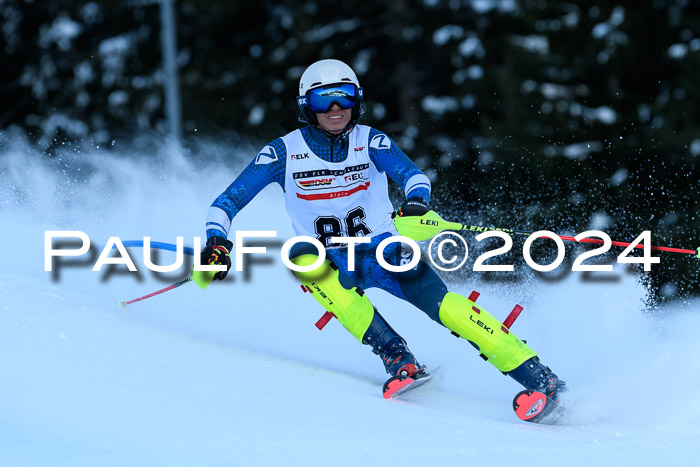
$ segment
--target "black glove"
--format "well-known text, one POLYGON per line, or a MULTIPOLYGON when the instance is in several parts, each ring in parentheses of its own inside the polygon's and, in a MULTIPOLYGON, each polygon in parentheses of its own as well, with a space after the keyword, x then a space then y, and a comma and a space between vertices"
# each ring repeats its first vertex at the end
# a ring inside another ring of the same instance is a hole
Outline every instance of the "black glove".
POLYGON ((223 280, 226 276, 231 267, 230 252, 233 246, 233 243, 223 237, 215 236, 208 239, 206 246, 201 252, 201 265, 225 265, 227 270, 218 272, 214 275, 214 279, 223 280))
POLYGON ((421 216, 427 213, 429 210, 427 203, 421 198, 417 197, 412 197, 406 200, 405 200, 401 207, 395 212, 392 218, 396 216, 400 217, 413 216, 421 216))

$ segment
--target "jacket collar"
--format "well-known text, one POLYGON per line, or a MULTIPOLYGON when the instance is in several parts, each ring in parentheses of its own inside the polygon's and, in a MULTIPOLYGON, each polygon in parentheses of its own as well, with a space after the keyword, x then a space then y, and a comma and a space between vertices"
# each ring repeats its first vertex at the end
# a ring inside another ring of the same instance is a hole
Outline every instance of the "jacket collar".
POLYGON ((354 128, 347 130, 342 134, 338 136, 333 138, 329 137, 326 133, 316 127, 311 125, 307 125, 307 127, 310 137, 318 144, 323 147, 337 146, 337 142, 341 141, 344 143, 348 141, 348 135, 352 132, 354 128))

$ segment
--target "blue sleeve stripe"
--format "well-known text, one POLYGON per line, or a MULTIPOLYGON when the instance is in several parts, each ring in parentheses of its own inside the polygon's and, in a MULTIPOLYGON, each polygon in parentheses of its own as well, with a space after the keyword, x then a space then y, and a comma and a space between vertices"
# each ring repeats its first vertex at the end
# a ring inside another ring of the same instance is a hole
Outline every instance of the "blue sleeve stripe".
POLYGON ((412 190, 406 195, 406 199, 408 199, 414 197, 418 197, 423 199, 426 203, 430 203, 430 191, 425 188, 416 188, 412 190))
POLYGON ((224 237, 227 237, 229 230, 231 226, 231 221, 225 211, 220 208, 215 206, 211 206, 207 214, 206 227, 208 231, 211 228, 219 229, 225 234, 224 237))
POLYGON ((431 188, 430 184, 424 183, 419 183, 412 186, 411 186, 409 191, 418 188, 422 188, 429 189, 431 188))
POLYGON ((431 187, 430 182, 426 175, 422 173, 418 173, 410 177, 407 181, 405 185, 405 191, 406 197, 412 191, 417 188, 421 188, 426 189, 429 193, 431 187))
POLYGON ((226 230, 222 225, 214 222, 208 222, 206 225, 206 229, 217 229, 223 232, 226 230))
POLYGON ((206 231, 207 239, 211 238, 212 237, 217 236, 226 238, 227 236, 225 233, 217 229, 207 229, 206 231))

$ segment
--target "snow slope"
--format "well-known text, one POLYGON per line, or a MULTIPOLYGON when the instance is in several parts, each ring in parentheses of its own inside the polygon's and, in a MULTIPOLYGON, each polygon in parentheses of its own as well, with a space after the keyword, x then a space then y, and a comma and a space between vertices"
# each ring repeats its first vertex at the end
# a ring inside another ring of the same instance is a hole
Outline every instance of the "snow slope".
MULTIPOLYGON (((397 462, 419 465, 696 465, 700 449, 700 345, 695 334, 700 322, 698 301, 659 315, 644 314, 645 289, 631 275, 616 269, 612 281, 590 282, 573 273, 557 283, 528 278, 509 285, 482 281, 478 277, 453 289, 467 295, 473 288, 481 292, 480 304, 503 319, 517 301, 526 308, 514 328, 571 387, 571 419, 568 425, 551 427, 526 424, 516 419, 509 405, 519 386, 478 358, 474 350, 410 306, 372 289, 368 295, 425 364, 439 368, 434 381, 399 400, 385 401, 380 394, 385 375, 380 360, 333 321, 320 333, 313 325, 323 312, 314 300, 304 294, 279 259, 280 243, 293 235, 277 187, 269 187, 244 210, 234 224, 237 230, 278 230, 277 240, 268 243, 268 254, 204 291, 191 284, 121 309, 117 301, 142 296, 180 279, 183 273, 159 277, 144 269, 140 249, 129 250, 141 273, 92 273, 92 264, 60 268, 58 275, 43 271, 45 230, 82 230, 99 246, 111 236, 140 241, 145 236, 171 244, 179 234, 190 247, 194 236, 202 236, 207 207, 241 169, 240 159, 229 159, 223 146, 212 146, 207 154, 214 161, 230 163, 231 173, 221 173, 191 162, 196 157, 165 144, 160 154, 149 155, 93 150, 48 161, 18 140, 0 152, 0 466, 281 465, 386 465, 397 462)), ((168 252, 158 259, 165 265, 175 258, 168 252)))

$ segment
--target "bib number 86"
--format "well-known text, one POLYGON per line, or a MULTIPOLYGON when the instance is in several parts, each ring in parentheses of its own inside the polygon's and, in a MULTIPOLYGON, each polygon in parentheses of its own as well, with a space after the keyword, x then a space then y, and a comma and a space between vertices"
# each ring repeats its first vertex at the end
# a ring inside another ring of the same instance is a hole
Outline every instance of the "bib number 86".
POLYGON ((326 247, 331 247, 330 241, 332 237, 340 237, 346 231, 348 237, 354 237, 367 236, 372 232, 365 223, 365 210, 361 207, 357 207, 348 212, 346 216, 342 220, 334 216, 324 216, 317 218, 314 222, 315 231, 317 235, 317 239, 326 247))

